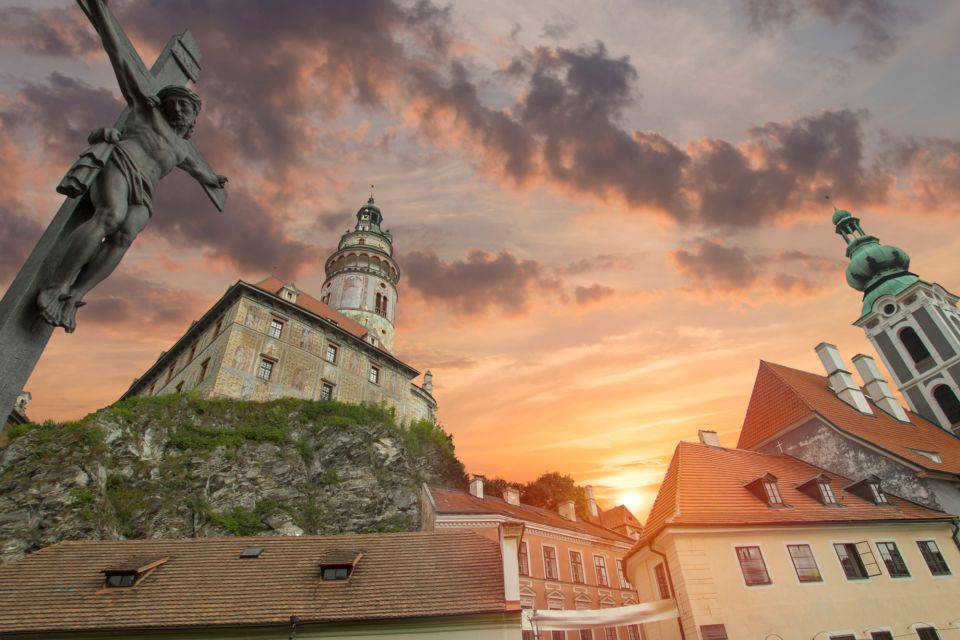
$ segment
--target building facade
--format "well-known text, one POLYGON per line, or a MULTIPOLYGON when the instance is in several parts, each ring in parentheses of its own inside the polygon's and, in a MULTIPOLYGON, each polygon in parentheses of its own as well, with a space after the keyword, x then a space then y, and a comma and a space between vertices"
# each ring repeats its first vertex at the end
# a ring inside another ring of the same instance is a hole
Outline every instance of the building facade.
POLYGON ((679 443, 639 543, 627 558, 628 573, 641 601, 675 599, 681 617, 643 625, 648 640, 794 639, 843 640, 948 639, 960 632, 960 553, 952 538, 955 517, 888 495, 878 482, 856 482, 785 455, 721 448, 715 438, 699 443, 679 443))
MULTIPOLYGON (((518 550, 519 595, 521 606, 527 610, 580 610, 612 608, 638 603, 636 591, 627 578, 623 560, 634 542, 631 538, 594 523, 577 519, 572 501, 561 504, 558 512, 522 504, 517 489, 507 488, 504 499, 484 495, 482 478, 472 480, 470 493, 446 488, 424 486, 421 503, 422 529, 428 531, 470 530, 495 540, 505 522, 521 525, 523 531, 518 550)), ((544 631, 540 637, 545 640, 640 640, 642 632, 638 624, 566 631, 544 631)), ((533 638, 533 632, 527 629, 523 638, 533 638)))
POLYGON ((379 232, 380 213, 370 200, 358 213, 357 229, 345 235, 340 248, 329 261, 323 298, 344 307, 336 308, 273 276, 255 284, 239 281, 198 321, 193 323, 184 335, 132 384, 123 397, 195 392, 205 396, 264 401, 282 397, 378 404, 393 408, 399 421, 436 420, 437 403, 433 396, 432 374, 427 370, 420 385, 413 382, 420 372, 391 354, 398 273, 390 255, 389 232, 379 232), (365 259, 355 261, 354 248, 369 240, 368 247, 379 237, 384 248, 376 266, 368 252, 365 259), (373 230, 368 219, 375 209, 377 224, 373 230), (352 292, 364 292, 361 300, 352 292), (358 277, 361 285, 350 285, 358 277))
POLYGON ((860 316, 854 324, 862 328, 892 375, 897 387, 913 412, 948 430, 960 429, 960 311, 957 307, 958 298, 940 285, 922 280, 909 271, 910 257, 903 249, 881 245, 877 238, 864 233, 857 218, 846 211, 836 210, 833 219, 836 231, 847 243, 847 256, 850 260, 846 272, 847 283, 855 289, 864 293, 860 316))

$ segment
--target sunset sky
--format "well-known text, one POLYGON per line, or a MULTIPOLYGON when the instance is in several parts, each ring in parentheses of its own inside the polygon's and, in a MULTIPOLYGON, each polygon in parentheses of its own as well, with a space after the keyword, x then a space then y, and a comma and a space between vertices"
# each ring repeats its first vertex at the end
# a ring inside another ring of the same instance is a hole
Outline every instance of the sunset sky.
MULTIPOLYGON (((149 65, 172 34, 191 28, 205 57, 198 90, 204 101, 194 140, 218 172, 230 176, 228 207, 218 214, 192 179, 177 171, 158 187, 153 219, 112 278, 90 295, 73 336, 57 331, 28 385, 31 420, 78 418, 112 402, 237 279, 255 281, 272 274, 316 295, 324 279, 323 264, 373 185, 402 270, 395 352, 419 370, 432 369, 441 418, 469 472, 523 481, 557 470, 595 487, 604 507, 625 501, 643 521, 677 441, 714 428, 725 445, 734 446, 760 359, 820 372, 813 345, 832 341, 847 359, 872 348, 855 326, 860 298, 844 281, 844 245, 829 223, 834 205, 854 211, 867 232, 910 253, 914 273, 960 291, 960 40, 960 4, 951 0, 626 0, 619 2, 398 2, 250 0, 113 1, 109 3, 149 65)), ((92 28, 74 1, 0 0, 0 286, 6 288, 61 201, 53 188, 82 148, 90 129, 112 124, 122 105, 114 76, 92 28)))

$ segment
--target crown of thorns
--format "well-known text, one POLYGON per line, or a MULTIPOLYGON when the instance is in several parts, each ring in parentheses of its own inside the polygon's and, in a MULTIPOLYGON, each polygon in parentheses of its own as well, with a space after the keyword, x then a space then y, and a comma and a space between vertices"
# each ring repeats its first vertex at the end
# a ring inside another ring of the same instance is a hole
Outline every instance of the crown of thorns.
POLYGON ((191 102, 197 112, 200 111, 202 103, 200 97, 194 92, 186 87, 174 85, 169 85, 160 90, 157 95, 161 102, 171 98, 185 98, 191 102))

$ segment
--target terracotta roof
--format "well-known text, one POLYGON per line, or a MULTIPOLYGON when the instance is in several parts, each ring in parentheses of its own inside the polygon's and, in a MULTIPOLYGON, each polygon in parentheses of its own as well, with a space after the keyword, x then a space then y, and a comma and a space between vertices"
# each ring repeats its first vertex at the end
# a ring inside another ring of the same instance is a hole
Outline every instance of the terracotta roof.
POLYGON ((642 525, 625 505, 619 505, 611 509, 601 512, 599 518, 601 525, 609 529, 616 529, 617 527, 628 526, 633 527, 640 531, 642 525))
POLYGON ((266 625, 288 625, 291 615, 299 616, 301 624, 312 622, 387 619, 505 612, 502 560, 498 544, 469 531, 437 533, 409 533, 326 536, 60 542, 0 568, 0 633, 34 633, 91 630, 117 630, 266 625), (133 587, 105 588, 103 570, 141 556, 166 556, 169 560, 143 576, 133 587), (349 581, 320 581, 319 560, 332 550, 363 553, 349 581), (245 547, 263 547, 262 556, 252 559, 238 558, 245 547))
POLYGON ((630 538, 599 525, 584 521, 572 521, 564 518, 554 511, 529 505, 512 505, 500 498, 488 496, 481 499, 462 491, 436 487, 430 487, 431 494, 435 502, 438 514, 497 514, 520 520, 541 524, 610 540, 616 542, 633 542, 630 538))
POLYGON ((853 436, 869 442, 918 466, 933 471, 960 474, 960 439, 918 415, 908 412, 911 424, 900 422, 870 402, 874 416, 864 415, 838 398, 829 387, 827 377, 761 361, 755 384, 738 443, 738 448, 751 448, 764 443, 783 430, 815 412, 837 428, 853 436), (911 449, 935 452, 940 455, 942 462, 936 463, 911 449))
POLYGON ((853 481, 790 456, 708 446, 698 443, 679 442, 663 483, 656 499, 638 547, 650 542, 666 525, 733 525, 814 524, 928 520, 948 520, 955 517, 887 494, 890 505, 876 505, 842 489, 853 481), (774 475, 783 500, 789 506, 781 508, 770 507, 744 486, 766 474, 774 475), (832 488, 842 507, 827 506, 799 490, 797 486, 821 474, 832 480, 832 488))
MULTIPOLYGON (((358 337, 362 338, 367 335, 368 331, 366 327, 346 316, 336 311, 331 307, 310 295, 298 289, 297 301, 292 303, 316 315, 335 322, 341 327, 358 337)), ((280 297, 280 292, 286 283, 275 277, 271 276, 252 285, 273 295, 280 297)))

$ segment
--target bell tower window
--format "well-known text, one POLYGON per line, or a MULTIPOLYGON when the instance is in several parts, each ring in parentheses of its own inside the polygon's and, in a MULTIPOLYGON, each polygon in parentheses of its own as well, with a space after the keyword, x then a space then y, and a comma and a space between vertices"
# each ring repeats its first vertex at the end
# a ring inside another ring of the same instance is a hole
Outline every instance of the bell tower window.
POLYGON ((919 368, 932 362, 932 357, 929 351, 915 330, 911 327, 906 327, 899 332, 899 338, 911 357, 915 365, 919 368))
POLYGON ((933 394, 934 398, 945 415, 948 421, 952 425, 956 425, 960 424, 960 401, 950 387, 946 385, 940 385, 934 389, 933 394))

